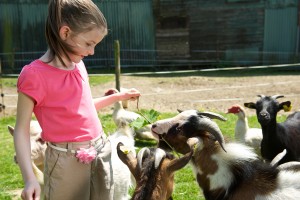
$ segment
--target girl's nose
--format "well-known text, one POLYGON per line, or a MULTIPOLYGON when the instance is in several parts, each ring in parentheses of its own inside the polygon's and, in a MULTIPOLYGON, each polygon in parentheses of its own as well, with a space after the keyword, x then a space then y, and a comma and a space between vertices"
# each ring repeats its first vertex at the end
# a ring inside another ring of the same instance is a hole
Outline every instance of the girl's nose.
POLYGON ((88 51, 88 55, 94 55, 94 48, 90 48, 88 51))

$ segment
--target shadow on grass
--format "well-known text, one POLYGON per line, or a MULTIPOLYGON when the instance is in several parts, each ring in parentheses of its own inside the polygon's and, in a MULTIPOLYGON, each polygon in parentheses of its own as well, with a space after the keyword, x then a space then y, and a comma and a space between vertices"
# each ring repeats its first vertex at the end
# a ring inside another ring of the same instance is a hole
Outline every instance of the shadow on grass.
POLYGON ((157 146, 157 142, 155 141, 143 140, 135 139, 135 146, 139 148, 146 147, 155 147, 157 146))

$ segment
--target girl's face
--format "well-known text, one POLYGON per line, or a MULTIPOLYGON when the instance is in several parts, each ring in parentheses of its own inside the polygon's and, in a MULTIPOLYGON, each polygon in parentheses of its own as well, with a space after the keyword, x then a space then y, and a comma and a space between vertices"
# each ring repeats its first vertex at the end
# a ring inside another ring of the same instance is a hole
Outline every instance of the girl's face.
POLYGON ((94 54, 95 46, 102 41, 106 34, 106 32, 101 29, 95 28, 90 31, 77 34, 78 35, 73 34, 69 35, 69 36, 66 40, 67 43, 71 46, 74 53, 68 53, 69 56, 72 62, 77 63, 78 63, 85 57, 94 54))

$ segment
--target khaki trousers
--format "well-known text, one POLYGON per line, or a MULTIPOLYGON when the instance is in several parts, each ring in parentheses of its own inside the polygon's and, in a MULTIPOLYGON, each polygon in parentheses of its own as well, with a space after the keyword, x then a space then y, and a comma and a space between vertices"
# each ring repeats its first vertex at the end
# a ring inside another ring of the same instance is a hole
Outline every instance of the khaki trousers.
MULTIPOLYGON (((44 177, 45 185, 44 190, 45 196, 45 200, 113 200, 114 185, 113 182, 113 175, 111 163, 111 145, 104 135, 104 137, 98 140, 95 146, 99 146, 97 149, 97 157, 91 164, 84 164, 79 162, 74 153, 57 150, 48 146, 46 150, 45 167, 44 177)), ((89 142, 81 142, 75 143, 56 143, 55 146, 71 150, 75 150, 81 147, 89 147, 89 142)))

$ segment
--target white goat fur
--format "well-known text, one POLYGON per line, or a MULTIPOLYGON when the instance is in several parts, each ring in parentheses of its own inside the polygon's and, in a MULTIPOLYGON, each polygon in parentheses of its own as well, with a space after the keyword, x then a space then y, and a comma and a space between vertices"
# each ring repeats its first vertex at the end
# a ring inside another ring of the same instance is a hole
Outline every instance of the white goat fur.
MULTIPOLYGON (((41 134, 42 130, 39 124, 36 120, 31 120, 30 125, 30 136, 31 154, 31 158, 33 162, 39 170, 43 171, 44 169, 44 163, 45 153, 47 146, 45 142, 41 139, 41 134)), ((8 126, 8 129, 11 135, 13 136, 14 132, 14 127, 10 126, 8 126)))
POLYGON ((136 155, 134 138, 132 129, 128 126, 127 126, 120 128, 113 134, 108 137, 111 143, 112 151, 112 157, 111 155, 113 171, 114 185, 114 200, 128 200, 129 198, 128 192, 130 187, 134 186, 135 184, 135 180, 127 166, 120 159, 117 153, 117 146, 119 142, 122 142, 130 151, 134 153, 134 157, 136 155))
MULTIPOLYGON (((224 150, 218 152, 218 154, 213 154, 212 156, 212 160, 216 161, 218 165, 218 171, 214 173, 215 174, 209 176, 210 182, 210 188, 211 190, 216 189, 221 187, 224 188, 228 189, 228 187, 232 181, 233 179, 233 174, 230 173, 230 165, 232 162, 236 162, 250 160, 254 160, 258 159, 258 157, 256 153, 254 153, 252 148, 238 143, 229 143, 225 145, 225 148, 227 152, 222 151, 224 150)), ((195 174, 200 173, 198 174, 203 174, 202 170, 196 166, 192 165, 193 170, 195 174)), ((199 140, 199 142, 195 151, 199 151, 203 148, 203 144, 201 140, 199 140)))

